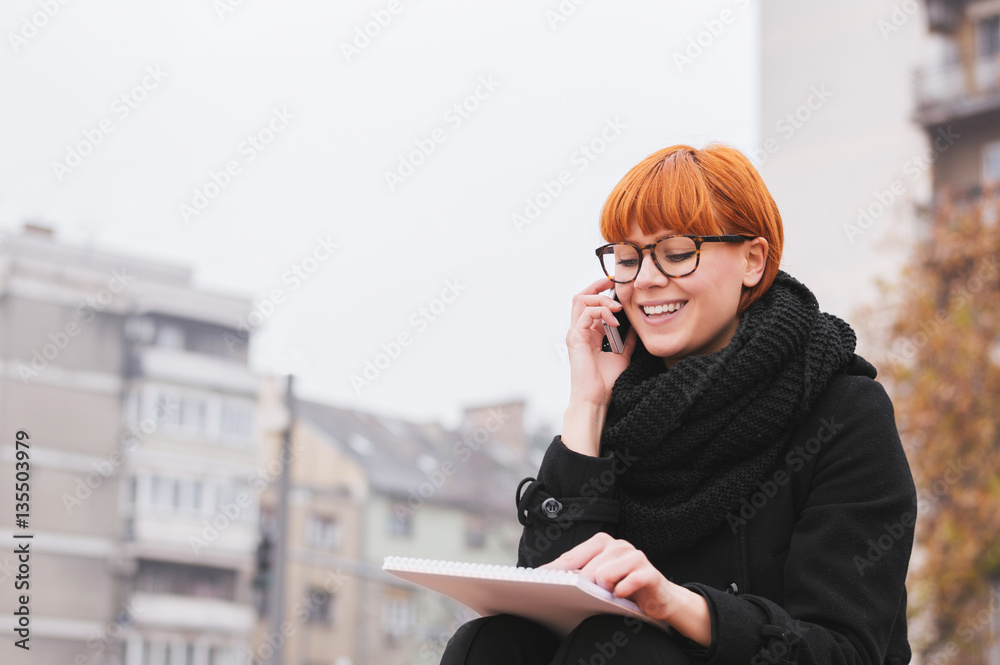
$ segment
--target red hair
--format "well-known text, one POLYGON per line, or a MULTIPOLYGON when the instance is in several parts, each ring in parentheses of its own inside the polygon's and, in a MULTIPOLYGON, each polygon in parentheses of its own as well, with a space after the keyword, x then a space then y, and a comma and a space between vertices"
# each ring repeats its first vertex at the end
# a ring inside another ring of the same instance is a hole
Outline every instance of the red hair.
POLYGON ((779 210, 759 174, 748 159, 735 148, 713 143, 701 151, 686 145, 670 146, 650 155, 630 170, 609 194, 601 213, 600 230, 607 242, 622 242, 635 224, 645 235, 666 231, 682 234, 709 235, 738 234, 764 238, 768 244, 768 254, 763 276, 756 286, 744 287, 737 312, 742 312, 767 291, 779 270, 783 240, 783 229, 779 210))

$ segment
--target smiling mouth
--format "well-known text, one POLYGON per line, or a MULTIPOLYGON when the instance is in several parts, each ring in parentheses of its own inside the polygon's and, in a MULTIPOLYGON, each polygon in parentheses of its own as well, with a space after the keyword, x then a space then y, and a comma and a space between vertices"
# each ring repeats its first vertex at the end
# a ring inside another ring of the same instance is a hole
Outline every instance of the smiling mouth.
POLYGON ((683 308, 687 303, 687 301, 677 303, 672 303, 650 307, 642 306, 641 308, 644 314, 648 317, 665 316, 676 312, 683 308))

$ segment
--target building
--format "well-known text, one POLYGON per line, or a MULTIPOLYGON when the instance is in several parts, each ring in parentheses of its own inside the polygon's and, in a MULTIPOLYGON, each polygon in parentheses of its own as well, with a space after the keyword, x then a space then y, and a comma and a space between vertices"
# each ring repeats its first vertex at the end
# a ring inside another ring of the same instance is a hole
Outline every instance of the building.
MULTIPOLYGON (((473 616, 456 603, 381 572, 381 563, 389 555, 510 564, 515 563, 520 529, 512 496, 519 480, 530 473, 520 402, 467 409, 458 431, 449 431, 437 424, 415 424, 388 417, 306 401, 297 401, 290 459, 291 490, 289 500, 284 618, 289 627, 280 662, 316 665, 391 665, 438 661, 445 642, 461 622, 473 616)), ((266 420, 283 420, 280 391, 270 381, 259 406, 266 420)), ((269 645, 278 641, 263 618, 255 646, 259 656, 267 656, 269 645)), ((274 486, 263 493, 264 531, 268 532, 278 495, 274 486)), ((279 436, 267 436, 268 465, 278 472, 279 436)))
MULTIPOLYGON (((250 583, 258 534, 258 501, 251 485, 258 470, 255 425, 258 382, 247 366, 246 336, 241 336, 239 321, 250 309, 249 301, 194 289, 190 270, 58 244, 46 229, 29 225, 23 234, 0 241, 0 428, 9 434, 23 428, 30 433, 30 515, 27 529, 15 529, 11 496, 6 496, 0 529, 9 540, 15 531, 31 534, 31 651, 17 652, 11 662, 152 665, 235 665, 249 648, 254 621, 250 583)), ((5 435, 0 473, 13 478, 17 459, 12 441, 5 435)), ((0 601, 3 612, 12 612, 15 596, 8 577, 0 601)))
POLYGON ((915 81, 915 117, 926 132, 934 156, 933 183, 935 191, 946 189, 953 195, 976 198, 986 183, 1000 183, 1000 3, 993 1, 931 0, 926 3, 928 33, 926 63, 918 72, 915 81))

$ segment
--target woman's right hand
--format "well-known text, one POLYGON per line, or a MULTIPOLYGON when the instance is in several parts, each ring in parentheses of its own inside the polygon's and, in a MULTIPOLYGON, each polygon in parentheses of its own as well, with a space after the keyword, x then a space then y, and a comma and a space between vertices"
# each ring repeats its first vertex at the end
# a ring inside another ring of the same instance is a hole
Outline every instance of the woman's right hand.
POLYGON ((602 341, 605 336, 603 321, 615 328, 618 324, 614 315, 622 306, 610 296, 602 293, 614 284, 606 278, 601 278, 573 297, 571 324, 566 339, 571 374, 570 403, 565 413, 562 438, 565 445, 574 451, 594 456, 598 455, 600 434, 614 382, 628 365, 638 339, 634 330, 630 330, 621 354, 602 351, 602 341))

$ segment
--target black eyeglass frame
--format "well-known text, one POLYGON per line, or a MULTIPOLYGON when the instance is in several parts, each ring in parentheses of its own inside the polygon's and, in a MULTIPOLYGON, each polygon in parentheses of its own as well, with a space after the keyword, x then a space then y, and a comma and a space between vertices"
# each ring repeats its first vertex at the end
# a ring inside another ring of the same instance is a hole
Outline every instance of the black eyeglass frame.
POLYGON ((670 278, 686 277, 696 271, 700 263, 701 245, 705 242, 724 242, 731 243, 742 242, 755 239, 756 236, 732 235, 700 236, 696 235, 674 234, 657 239, 654 243, 643 246, 628 242, 622 242, 610 243, 597 248, 595 252, 603 270, 610 281, 621 284, 629 283, 635 280, 640 273, 644 256, 644 250, 649 249, 651 258, 661 273, 670 278), (656 258, 655 246, 664 240, 681 237, 692 239, 695 244, 695 265, 690 271, 681 275, 671 275, 660 265, 656 258), (638 257, 638 263, 635 276, 631 280, 622 281, 616 280, 608 271, 603 259, 604 254, 608 253, 609 248, 613 254, 613 247, 622 245, 630 246, 636 250, 638 257))

